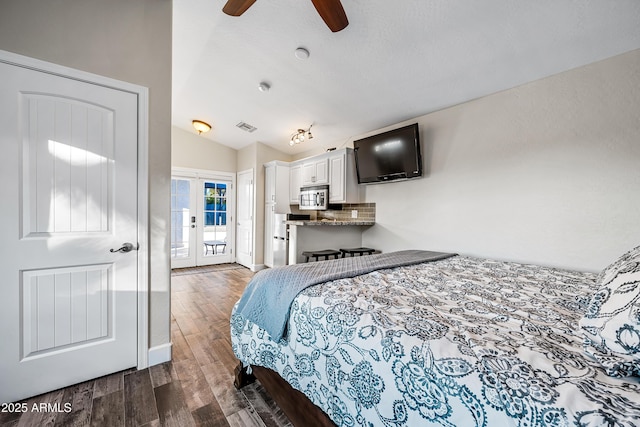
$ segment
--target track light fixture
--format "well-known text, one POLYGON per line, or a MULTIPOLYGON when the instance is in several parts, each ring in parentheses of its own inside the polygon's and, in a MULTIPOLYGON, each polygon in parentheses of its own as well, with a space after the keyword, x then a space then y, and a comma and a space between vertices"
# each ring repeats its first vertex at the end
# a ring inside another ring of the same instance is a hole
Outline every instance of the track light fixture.
POLYGON ((308 129, 298 129, 297 132, 293 133, 290 140, 289 145, 293 146, 302 142, 306 139, 311 139, 314 137, 311 133, 311 129, 312 125, 310 125, 308 129))

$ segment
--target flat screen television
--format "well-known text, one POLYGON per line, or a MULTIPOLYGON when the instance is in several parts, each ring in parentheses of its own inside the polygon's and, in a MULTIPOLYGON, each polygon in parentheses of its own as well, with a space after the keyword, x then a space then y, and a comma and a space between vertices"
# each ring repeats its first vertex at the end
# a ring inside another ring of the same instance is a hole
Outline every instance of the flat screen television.
POLYGON ((397 180, 416 178, 422 176, 422 164, 418 123, 410 125, 354 141, 354 150, 358 184, 382 183, 397 180))

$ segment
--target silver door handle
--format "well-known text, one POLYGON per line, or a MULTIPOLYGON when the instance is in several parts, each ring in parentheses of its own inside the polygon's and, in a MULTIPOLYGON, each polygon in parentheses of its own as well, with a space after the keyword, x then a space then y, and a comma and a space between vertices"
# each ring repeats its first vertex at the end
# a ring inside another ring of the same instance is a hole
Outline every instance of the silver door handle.
POLYGON ((119 249, 115 249, 111 248, 110 251, 112 253, 120 252, 125 253, 129 252, 133 250, 138 250, 139 246, 140 245, 135 245, 131 243, 127 242, 126 241, 119 249))

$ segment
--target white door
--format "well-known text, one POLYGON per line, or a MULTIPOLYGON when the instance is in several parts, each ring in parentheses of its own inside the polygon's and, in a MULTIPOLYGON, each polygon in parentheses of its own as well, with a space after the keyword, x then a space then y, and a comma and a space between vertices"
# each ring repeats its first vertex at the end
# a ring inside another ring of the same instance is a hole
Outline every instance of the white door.
POLYGON ((198 208, 197 237, 196 244, 199 249, 196 252, 196 265, 207 265, 231 262, 233 253, 233 209, 232 184, 230 180, 214 179, 199 179, 199 186, 198 208))
POLYGON ((196 243, 197 231, 196 227, 197 223, 197 208, 196 204, 197 196, 197 180, 189 177, 176 176, 172 176, 171 187, 171 268, 183 268, 196 266, 196 243))
POLYGON ((236 261, 240 264, 252 269, 255 267, 253 256, 253 232, 254 204, 253 199, 254 189, 253 168, 239 173, 237 177, 237 221, 236 234, 237 238, 236 247, 236 261))
POLYGON ((234 210, 233 181, 231 177, 222 176, 206 178, 183 176, 175 174, 172 178, 172 222, 171 226, 172 268, 180 268, 233 262, 233 214, 234 210))
POLYGON ((9 402, 135 366, 137 362, 137 181, 138 107, 136 94, 0 62, 0 183, 0 237, 0 381, 0 402, 9 402), (129 242, 131 251, 117 251, 129 242))

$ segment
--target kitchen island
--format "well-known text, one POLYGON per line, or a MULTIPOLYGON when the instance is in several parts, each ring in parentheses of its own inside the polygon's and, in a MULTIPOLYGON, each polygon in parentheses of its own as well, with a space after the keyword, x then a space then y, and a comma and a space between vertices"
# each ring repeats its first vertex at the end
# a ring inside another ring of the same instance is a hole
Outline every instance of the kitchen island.
POLYGON ((305 262, 301 252, 308 251, 314 251, 326 249, 335 249, 357 247, 362 246, 362 233, 366 228, 374 225, 375 221, 357 220, 335 220, 324 219, 320 220, 294 220, 286 221, 289 232, 289 249, 288 264, 295 264, 305 262))

